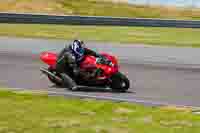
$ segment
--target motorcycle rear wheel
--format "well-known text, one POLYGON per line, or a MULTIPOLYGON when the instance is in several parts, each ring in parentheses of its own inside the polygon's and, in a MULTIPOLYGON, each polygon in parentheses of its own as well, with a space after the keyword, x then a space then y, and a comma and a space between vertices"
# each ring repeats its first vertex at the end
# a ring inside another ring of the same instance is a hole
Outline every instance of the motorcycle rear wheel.
POLYGON ((67 74, 63 73, 60 74, 56 73, 54 69, 50 68, 48 68, 48 71, 52 72, 50 73, 54 73, 54 74, 62 79, 62 82, 61 82, 57 80, 53 77, 52 78, 49 74, 48 76, 49 80, 56 85, 60 87, 65 87, 71 90, 76 86, 75 80, 74 82, 73 79, 70 78, 67 74))
POLYGON ((63 74, 60 74, 63 81, 63 82, 62 86, 69 89, 70 90, 74 91, 78 89, 75 88, 77 85, 73 79, 66 74, 65 73, 61 73, 63 74))
MULTIPOLYGON (((57 86, 62 86, 62 83, 58 81, 54 78, 49 75, 48 74, 48 79, 57 86)), ((60 77, 60 75, 55 72, 55 70, 49 67, 48 70, 49 71, 52 73, 56 74, 56 76, 60 77)))

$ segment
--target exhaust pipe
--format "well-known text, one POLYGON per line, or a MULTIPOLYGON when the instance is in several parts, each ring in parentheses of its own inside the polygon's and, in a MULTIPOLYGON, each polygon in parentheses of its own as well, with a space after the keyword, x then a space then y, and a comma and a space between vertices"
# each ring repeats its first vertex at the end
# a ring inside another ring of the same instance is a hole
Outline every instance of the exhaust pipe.
POLYGON ((57 80, 57 81, 62 82, 64 81, 61 79, 61 78, 57 76, 53 73, 49 71, 48 70, 48 69, 41 67, 40 70, 42 73, 48 76, 50 76, 57 80))

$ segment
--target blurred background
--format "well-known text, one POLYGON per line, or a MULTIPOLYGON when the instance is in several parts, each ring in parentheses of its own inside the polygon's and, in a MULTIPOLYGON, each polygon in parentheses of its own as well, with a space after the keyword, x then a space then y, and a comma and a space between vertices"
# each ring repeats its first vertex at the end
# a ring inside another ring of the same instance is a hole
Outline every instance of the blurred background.
POLYGON ((200 1, 198 0, 128 0, 129 3, 140 4, 145 4, 149 5, 153 4, 160 5, 175 6, 182 7, 200 7, 200 1))
POLYGON ((198 7, 199 9, 200 5, 200 0, 111 0, 109 1, 122 2, 127 2, 132 4, 147 5, 163 5, 170 6, 185 7, 198 7))
POLYGON ((39 13, 59 15, 74 15, 97 16, 110 16, 121 17, 154 18, 175 19, 179 19, 200 20, 200 0, 0 0, 0 12, 29 13, 39 13))

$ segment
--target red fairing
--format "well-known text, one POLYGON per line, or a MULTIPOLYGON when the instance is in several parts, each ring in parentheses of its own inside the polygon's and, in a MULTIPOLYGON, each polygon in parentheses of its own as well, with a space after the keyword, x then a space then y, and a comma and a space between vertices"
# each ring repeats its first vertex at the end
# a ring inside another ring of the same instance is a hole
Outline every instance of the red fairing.
POLYGON ((102 68, 100 69, 104 70, 104 76, 108 78, 109 77, 115 73, 118 72, 118 66, 117 59, 115 57, 108 54, 100 54, 106 57, 110 60, 111 60, 114 66, 110 66, 103 64, 96 64, 96 58, 92 56, 86 56, 84 60, 80 65, 81 69, 85 69, 90 70, 98 68, 102 68))
POLYGON ((92 56, 87 56, 85 57, 83 62, 81 62, 80 67, 82 69, 95 69, 97 64, 96 63, 96 58, 92 56))
POLYGON ((45 63, 51 66, 54 66, 56 63, 57 58, 57 54, 53 52, 42 52, 40 55, 40 59, 45 63))
MULTIPOLYGON (((113 66, 111 66, 103 64, 97 64, 96 62, 96 58, 92 56, 86 56, 83 61, 82 63, 81 61, 80 68, 82 69, 93 70, 97 68, 101 68, 104 72, 102 76, 107 78, 113 75, 114 73, 118 72, 119 68, 119 67, 116 57, 110 55, 106 53, 101 53, 101 55, 106 56, 104 57, 108 58, 111 62, 112 60, 113 66)), ((57 58, 57 54, 54 52, 42 52, 40 55, 40 59, 45 63, 49 65, 51 67, 55 67, 56 62, 57 58)))
POLYGON ((119 68, 118 61, 116 57, 106 53, 102 53, 100 54, 106 57, 111 61, 112 61, 112 62, 116 67, 117 65, 118 70, 119 68))

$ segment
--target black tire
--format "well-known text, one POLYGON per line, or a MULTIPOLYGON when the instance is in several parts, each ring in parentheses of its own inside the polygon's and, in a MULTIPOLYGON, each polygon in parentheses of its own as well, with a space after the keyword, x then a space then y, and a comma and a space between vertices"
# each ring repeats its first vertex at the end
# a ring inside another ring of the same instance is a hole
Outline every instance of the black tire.
POLYGON ((129 89, 130 85, 130 82, 128 78, 123 74, 119 72, 115 74, 111 77, 111 83, 110 87, 111 87, 113 91, 121 92, 125 92, 129 89))
POLYGON ((62 86, 71 90, 75 91, 77 89, 75 89, 77 85, 76 84, 74 80, 66 74, 65 73, 61 73, 63 74, 60 74, 61 78, 62 78, 63 82, 62 86))
MULTIPOLYGON (((62 83, 58 81, 54 78, 49 75, 48 74, 48 79, 57 86, 62 86, 62 83)), ((50 72, 55 74, 60 77, 61 76, 57 74, 54 69, 50 68, 48 68, 48 72, 49 70, 50 72)))

